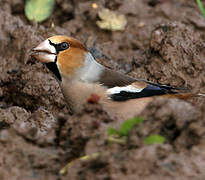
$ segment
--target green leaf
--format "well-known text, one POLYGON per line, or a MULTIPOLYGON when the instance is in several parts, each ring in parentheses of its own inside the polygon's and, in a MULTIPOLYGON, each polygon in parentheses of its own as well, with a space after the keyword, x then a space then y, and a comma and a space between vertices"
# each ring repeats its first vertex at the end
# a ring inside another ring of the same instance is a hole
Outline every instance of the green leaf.
POLYGON ((37 22, 41 22, 47 19, 51 14, 55 4, 55 0, 27 0, 25 6, 25 14, 28 19, 32 21, 32 20, 37 22))
POLYGON ((137 124, 138 124, 143 122, 143 118, 137 117, 127 120, 121 124, 119 131, 121 137, 122 136, 127 136, 129 131, 137 124))
POLYGON ((165 137, 164 137, 160 135, 156 134, 157 135, 151 135, 146 137, 144 141, 146 145, 147 144, 149 145, 152 144, 163 144, 165 141, 166 140, 165 137))
POLYGON ((119 131, 111 127, 109 127, 108 130, 108 136, 115 135, 119 135, 119 131))
POLYGON ((121 124, 120 128, 121 129, 117 130, 111 127, 108 128, 108 133, 109 137, 111 135, 118 135, 122 137, 123 136, 127 136, 129 131, 134 127, 134 125, 138 124, 143 122, 144 119, 139 117, 137 117, 127 120, 121 124))
POLYGON ((203 5, 201 1, 202 0, 197 0, 197 3, 200 10, 203 16, 205 17, 205 10, 203 5))

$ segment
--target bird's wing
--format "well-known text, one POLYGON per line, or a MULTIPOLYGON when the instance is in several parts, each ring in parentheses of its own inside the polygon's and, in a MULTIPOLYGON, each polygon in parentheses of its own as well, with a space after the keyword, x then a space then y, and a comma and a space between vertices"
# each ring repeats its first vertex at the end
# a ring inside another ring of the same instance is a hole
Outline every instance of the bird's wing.
POLYGON ((136 79, 120 73, 107 68, 104 68, 102 73, 98 81, 98 83, 99 83, 109 88, 112 88, 118 86, 125 86, 130 84, 136 81, 136 79))
POLYGON ((99 81, 99 83, 103 84, 104 86, 108 87, 107 93, 111 99, 115 100, 116 101, 123 101, 125 100, 138 98, 155 96, 160 95, 173 94, 171 95, 177 94, 180 90, 184 90, 186 89, 177 88, 169 86, 152 83, 148 81, 140 80, 127 76, 111 70, 107 69, 106 69, 102 75, 99 81))

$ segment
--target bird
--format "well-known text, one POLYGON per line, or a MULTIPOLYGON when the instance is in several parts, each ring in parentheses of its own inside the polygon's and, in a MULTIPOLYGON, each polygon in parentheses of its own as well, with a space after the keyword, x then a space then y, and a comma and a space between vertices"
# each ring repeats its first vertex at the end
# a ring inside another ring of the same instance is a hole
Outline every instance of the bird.
POLYGON ((110 69, 97 62, 93 55, 89 51, 80 41, 74 38, 62 35, 57 35, 48 38, 31 50, 31 57, 45 64, 47 68, 51 71, 58 82, 65 99, 70 109, 74 112, 80 112, 89 99, 96 99, 113 118, 122 119, 124 120, 135 116, 141 113, 148 104, 157 96, 170 98, 175 97, 184 98, 191 97, 191 93, 180 93, 179 91, 183 89, 155 83, 145 80, 137 79, 110 69))

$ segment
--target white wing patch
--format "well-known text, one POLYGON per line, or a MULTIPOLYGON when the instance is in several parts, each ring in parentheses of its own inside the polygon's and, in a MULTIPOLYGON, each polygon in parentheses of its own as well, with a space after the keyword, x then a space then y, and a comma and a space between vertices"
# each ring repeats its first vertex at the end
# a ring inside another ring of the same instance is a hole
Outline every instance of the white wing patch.
POLYGON ((122 91, 133 93, 137 93, 141 92, 144 88, 137 88, 131 85, 129 85, 127 86, 119 87, 117 86, 113 88, 109 88, 107 91, 108 94, 110 95, 114 94, 118 94, 122 91))

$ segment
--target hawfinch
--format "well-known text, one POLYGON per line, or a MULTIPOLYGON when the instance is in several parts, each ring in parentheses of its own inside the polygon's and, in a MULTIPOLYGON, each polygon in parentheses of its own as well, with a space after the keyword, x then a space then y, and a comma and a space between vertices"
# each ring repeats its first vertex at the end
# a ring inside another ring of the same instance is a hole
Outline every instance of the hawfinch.
POLYGON ((83 106, 88 100, 90 97, 95 96, 100 97, 99 102, 105 109, 110 114, 117 118, 126 119, 139 114, 149 102, 153 100, 153 96, 157 96, 160 95, 170 97, 174 96, 178 93, 175 91, 179 89, 168 86, 152 83, 144 80, 140 80, 118 73, 103 66, 97 62, 93 56, 81 42, 73 38, 59 35, 48 38, 36 47, 32 49, 32 53, 31 56, 45 64, 49 70, 53 73, 59 84, 66 101, 71 109, 76 112, 81 110, 83 106))

